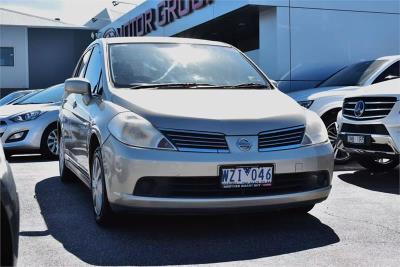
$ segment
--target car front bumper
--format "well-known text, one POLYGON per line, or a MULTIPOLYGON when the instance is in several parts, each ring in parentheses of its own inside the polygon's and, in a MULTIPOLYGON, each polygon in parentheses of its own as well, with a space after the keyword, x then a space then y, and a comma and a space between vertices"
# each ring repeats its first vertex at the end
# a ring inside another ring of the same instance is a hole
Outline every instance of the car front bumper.
POLYGON ((364 154, 380 156, 398 156, 400 153, 400 122, 398 110, 400 110, 400 102, 397 102, 389 115, 382 119, 368 120, 359 121, 350 119, 343 117, 341 111, 338 116, 339 134, 339 138, 343 141, 345 150, 352 154, 364 154), (386 134, 367 133, 359 132, 347 132, 343 130, 343 124, 347 124, 353 126, 361 126, 370 127, 372 130, 376 125, 383 126, 387 130, 386 134), (346 144, 346 135, 365 135, 371 137, 371 144, 364 146, 357 146, 346 144), (381 149, 382 146, 385 146, 389 149, 381 149))
POLYGON ((4 121, 0 127, 1 141, 5 152, 15 152, 36 151, 40 150, 42 137, 43 133, 48 125, 49 125, 57 120, 57 115, 53 112, 46 112, 34 120, 30 121, 16 123, 12 121, 7 118, 0 118, 0 121, 4 121), (18 141, 10 142, 7 141, 9 137, 18 132, 26 132, 26 136, 22 140, 18 141))
POLYGON ((295 149, 267 152, 213 153, 201 153, 166 151, 136 148, 124 145, 111 136, 105 142, 102 147, 105 176, 108 198, 111 205, 120 207, 138 209, 171 209, 200 210, 242 208, 295 205, 301 203, 317 203, 327 198, 330 192, 333 167, 333 149, 329 142, 317 145, 303 147, 295 149), (220 166, 229 165, 253 165, 256 164, 274 164, 275 175, 284 174, 290 174, 325 171, 329 180, 325 186, 317 189, 300 192, 252 196, 220 197, 159 197, 139 196, 134 194, 135 187, 141 177, 154 177, 163 178, 174 177, 178 179, 185 177, 194 177, 198 178, 214 177, 218 179, 220 166))

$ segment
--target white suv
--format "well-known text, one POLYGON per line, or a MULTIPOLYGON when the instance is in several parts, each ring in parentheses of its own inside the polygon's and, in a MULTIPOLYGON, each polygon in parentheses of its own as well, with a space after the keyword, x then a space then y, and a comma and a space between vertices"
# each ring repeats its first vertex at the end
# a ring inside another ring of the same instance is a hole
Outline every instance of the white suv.
POLYGON ((341 110, 343 101, 347 94, 354 92, 363 87, 378 83, 398 77, 400 65, 400 54, 393 56, 382 57, 375 60, 360 62, 346 67, 340 70, 314 88, 288 93, 288 95, 295 99, 301 105, 317 113, 323 120, 327 128, 331 142, 335 149, 335 153, 336 163, 345 163, 349 158, 349 154, 336 144, 337 134, 337 125, 336 120, 338 112, 341 110))
POLYGON ((364 167, 373 171, 386 171, 394 168, 399 164, 400 152, 400 79, 395 79, 390 81, 384 82, 361 89, 355 93, 345 98, 343 105, 343 110, 338 114, 339 133, 339 137, 344 146, 344 149, 351 154, 357 155, 356 160, 364 167))

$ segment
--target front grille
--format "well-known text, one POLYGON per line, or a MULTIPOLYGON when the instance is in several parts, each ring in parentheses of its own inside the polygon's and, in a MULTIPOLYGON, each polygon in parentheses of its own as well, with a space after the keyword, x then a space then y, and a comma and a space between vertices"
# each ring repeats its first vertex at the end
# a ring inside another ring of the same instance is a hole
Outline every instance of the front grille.
POLYGON ((389 135, 389 133, 384 125, 380 124, 364 125, 356 125, 343 123, 341 130, 341 133, 351 133, 370 134, 385 135, 389 135))
POLYGON ((353 97, 351 98, 345 98, 343 106, 343 116, 349 119, 356 120, 368 120, 385 118, 390 112, 397 100, 396 97, 353 97), (356 114, 355 109, 358 102, 364 101, 364 111, 360 114, 356 114))
POLYGON ((179 131, 177 130, 163 130, 162 132, 173 144, 179 151, 202 152, 208 152, 225 153, 230 152, 224 134, 204 132, 179 131))
POLYGON ((137 196, 152 197, 162 197, 166 198, 181 197, 203 198, 206 197, 218 198, 227 197, 240 197, 263 196, 294 193, 312 190, 328 186, 330 184, 329 173, 324 170, 319 172, 296 173, 288 174, 275 174, 272 181, 272 185, 268 187, 246 188, 237 188, 225 189, 221 188, 219 177, 144 177, 138 180, 134 190, 133 194, 137 196))
POLYGON ((260 151, 279 149, 282 149, 283 147, 287 147, 295 145, 300 145, 303 139, 305 131, 305 126, 295 126, 297 127, 286 128, 263 132, 259 134, 258 139, 258 143, 259 141, 258 147, 260 151))

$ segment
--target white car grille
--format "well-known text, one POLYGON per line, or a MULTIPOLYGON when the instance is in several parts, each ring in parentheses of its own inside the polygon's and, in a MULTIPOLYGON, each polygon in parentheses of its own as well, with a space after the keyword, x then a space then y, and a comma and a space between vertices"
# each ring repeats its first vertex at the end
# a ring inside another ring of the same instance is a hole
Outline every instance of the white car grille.
POLYGON ((353 120, 367 120, 380 119, 384 118, 388 115, 395 104, 397 100, 395 97, 354 97, 350 98, 345 98, 343 106, 343 117, 353 120))

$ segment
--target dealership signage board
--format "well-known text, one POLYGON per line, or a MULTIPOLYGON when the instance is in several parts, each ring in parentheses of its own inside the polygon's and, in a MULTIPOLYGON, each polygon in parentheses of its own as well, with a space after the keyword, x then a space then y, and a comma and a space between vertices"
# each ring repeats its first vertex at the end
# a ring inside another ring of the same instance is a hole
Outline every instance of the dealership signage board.
POLYGON ((151 8, 139 15, 117 28, 110 28, 104 32, 103 37, 130 36, 143 36, 155 31, 159 27, 163 27, 181 18, 189 15, 197 11, 214 3, 214 0, 161 0, 155 8, 151 8))

